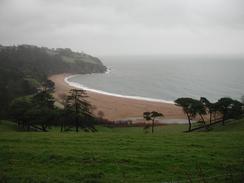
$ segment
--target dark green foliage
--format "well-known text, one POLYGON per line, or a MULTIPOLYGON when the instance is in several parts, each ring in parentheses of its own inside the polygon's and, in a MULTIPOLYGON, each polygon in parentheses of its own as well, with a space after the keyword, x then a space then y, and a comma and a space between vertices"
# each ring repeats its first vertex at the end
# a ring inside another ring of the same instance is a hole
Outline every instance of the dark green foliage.
POLYGON ((76 125, 75 123, 76 119, 76 115, 75 113, 71 108, 65 107, 64 109, 60 109, 59 112, 59 120, 61 128, 61 132, 69 130, 75 126, 76 125))
POLYGON ((32 100, 33 104, 39 108, 44 107, 49 109, 53 109, 54 107, 54 103, 55 101, 52 95, 51 94, 48 90, 44 90, 40 92, 33 96, 32 100))
POLYGON ((191 129, 191 121, 196 115, 200 115, 203 121, 204 121, 202 115, 206 114, 206 110, 204 106, 200 101, 190 98, 177 98, 179 99, 175 100, 176 105, 181 106, 186 114, 188 119, 189 125, 189 132, 191 129))
POLYGON ((205 109, 209 114, 210 118, 209 116, 210 124, 212 123, 213 112, 215 115, 213 116, 216 116, 216 112, 218 111, 217 103, 211 103, 207 98, 203 97, 201 97, 200 100, 200 102, 204 105, 205 109))
POLYGON ((224 126, 225 120, 226 120, 230 118, 240 118, 242 114, 242 110, 243 104, 240 102, 236 100, 234 100, 230 98, 225 97, 220 99, 216 103, 218 111, 222 114, 222 121, 224 126))
POLYGON ((0 49, 0 53, 1 67, 4 68, 10 68, 10 70, 16 70, 22 73, 26 76, 31 76, 39 81, 43 81, 47 75, 61 73, 65 72, 72 73, 83 73, 102 72, 106 71, 106 67, 102 64, 100 60, 96 58, 86 54, 75 52, 69 50, 69 54, 66 54, 65 51, 59 51, 62 50, 67 50, 65 49, 51 49, 40 47, 28 45, 22 45, 18 46, 6 47, 0 49), (68 63, 63 59, 63 55, 70 59, 75 61, 68 63))
POLYGON ((28 126, 29 128, 28 120, 29 122, 28 112, 32 107, 32 101, 30 97, 21 97, 13 100, 10 105, 10 109, 9 116, 11 116, 11 118, 10 119, 18 124, 19 129, 20 127, 27 130, 28 126))
POLYGON ((223 117, 223 125, 224 123, 224 122, 227 118, 228 114, 230 111, 233 100, 230 98, 225 97, 227 98, 222 98, 218 100, 217 105, 218 111, 220 111, 222 113, 223 117))
POLYGON ((33 128, 37 130, 47 131, 47 127, 52 125, 52 121, 54 121, 56 117, 56 114, 54 108, 54 99, 50 93, 46 90, 47 91, 42 91, 31 97, 21 97, 14 100, 13 101, 10 106, 10 111, 11 111, 10 115, 13 121, 15 121, 20 129, 27 130, 29 131, 32 127, 33 128))
POLYGON ((11 120, 18 124, 18 128, 21 130, 25 130, 30 131, 30 130, 47 131, 49 127, 61 125, 61 131, 70 130, 75 126, 77 133, 79 128, 89 131, 95 132, 96 130, 93 125, 95 120, 91 112, 91 106, 85 99, 86 95, 85 91, 81 90, 71 90, 66 102, 64 109, 54 107, 54 99, 50 92, 50 88, 39 92, 33 96, 25 97, 20 97, 13 100, 10 106, 10 112, 11 120))
POLYGON ((53 81, 49 80, 45 80, 42 84, 43 88, 43 90, 50 90, 48 91, 53 92, 55 88, 55 83, 53 81))
MULTIPOLYGON (((146 121, 152 120, 152 126, 151 124, 152 128, 152 134, 154 131, 155 119, 159 117, 163 117, 164 115, 161 113, 154 111, 150 112, 144 112, 143 115, 144 119, 148 120, 146 121)), ((144 129, 147 129, 146 125, 144 129)))
POLYGON ((8 104, 10 103, 13 98, 26 95, 32 94, 36 92, 37 90, 35 86, 28 80, 24 77, 23 73, 20 72, 13 69, 13 70, 6 68, 2 68, 1 66, 1 62, 2 60, 0 58, 0 107, 1 105, 0 112, 0 119, 6 117, 8 104))
POLYGON ((47 127, 52 125, 52 121, 55 119, 54 108, 54 99, 50 93, 46 90, 44 90, 33 96, 32 101, 32 105, 33 103, 32 109, 29 111, 30 121, 32 124, 36 124, 41 126, 43 131, 47 131, 47 127))
POLYGON ((79 127, 84 128, 82 129, 87 130, 96 131, 94 127, 93 126, 94 118, 91 112, 91 108, 92 108, 91 104, 86 100, 87 95, 85 90, 71 89, 69 93, 69 96, 67 96, 67 100, 66 102, 65 109, 64 109, 66 114, 69 113, 69 116, 73 116, 70 118, 74 119, 75 123, 76 131, 78 132, 79 127))
POLYGON ((231 118, 238 119, 242 116, 243 112, 242 108, 243 108, 244 105, 240 102, 236 100, 233 100, 232 107, 231 105, 230 115, 229 117, 231 118))
MULTIPOLYGON (((243 107, 244 105, 240 102, 227 97, 221 98, 215 103, 211 103, 209 100, 204 97, 200 97, 200 101, 190 98, 180 98, 175 101, 176 105, 181 106, 186 114, 188 118, 189 124, 189 131, 191 131, 191 122, 192 118, 196 117, 196 115, 199 115, 204 123, 205 127, 211 126, 212 122, 212 116, 214 113, 214 119, 215 123, 221 122, 218 118, 216 122, 216 113, 221 114, 222 118, 222 122, 224 126, 224 124, 225 120, 230 119, 232 118, 237 119, 241 118, 243 114, 243 107), (209 125, 206 125, 206 123, 203 117, 203 115, 207 115, 205 114, 209 113, 210 117, 209 125)), ((198 127, 194 129, 198 129, 198 127)))

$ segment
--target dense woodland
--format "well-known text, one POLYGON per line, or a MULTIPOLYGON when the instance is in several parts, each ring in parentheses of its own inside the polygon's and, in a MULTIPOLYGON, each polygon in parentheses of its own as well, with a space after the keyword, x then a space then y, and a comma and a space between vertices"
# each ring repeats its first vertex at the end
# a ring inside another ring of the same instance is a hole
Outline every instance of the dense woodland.
POLYGON ((30 95, 35 94, 42 84, 46 82, 49 75, 61 73, 74 73, 78 74, 91 73, 101 73, 106 71, 106 68, 98 58, 88 55, 84 53, 74 52, 67 48, 65 49, 49 49, 44 47, 40 47, 29 45, 22 45, 18 46, 0 46, 0 114, 1 118, 6 118, 9 105, 12 100, 17 97, 30 95))
POLYGON ((48 131, 48 129, 54 126, 60 126, 60 131, 65 131, 75 129, 76 133, 81 129, 94 132, 96 131, 94 124, 96 120, 92 113, 92 107, 86 100, 87 95, 85 91, 83 90, 72 89, 66 97, 65 95, 64 104, 63 102, 64 108, 59 108, 54 105, 55 101, 52 94, 54 87, 43 87, 43 90, 38 92, 31 96, 27 96, 15 98, 9 105, 9 119, 14 122, 18 124, 18 129, 24 131, 48 131))

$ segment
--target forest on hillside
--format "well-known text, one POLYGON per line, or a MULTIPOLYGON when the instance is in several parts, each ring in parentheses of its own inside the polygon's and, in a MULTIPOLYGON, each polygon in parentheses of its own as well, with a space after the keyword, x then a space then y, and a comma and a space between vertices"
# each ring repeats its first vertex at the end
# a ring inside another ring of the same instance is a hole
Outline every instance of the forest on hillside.
POLYGON ((106 71, 106 68, 98 58, 91 56, 87 54, 78 52, 74 52, 68 48, 63 49, 61 48, 55 49, 51 49, 44 47, 40 47, 29 45, 21 45, 19 46, 0 46, 0 103, 1 107, 0 112, 0 116, 3 117, 6 115, 6 111, 9 103, 15 98, 20 96, 24 96, 34 94, 44 81, 45 83, 48 76, 53 74, 66 73, 84 74, 89 73, 101 73, 106 71))

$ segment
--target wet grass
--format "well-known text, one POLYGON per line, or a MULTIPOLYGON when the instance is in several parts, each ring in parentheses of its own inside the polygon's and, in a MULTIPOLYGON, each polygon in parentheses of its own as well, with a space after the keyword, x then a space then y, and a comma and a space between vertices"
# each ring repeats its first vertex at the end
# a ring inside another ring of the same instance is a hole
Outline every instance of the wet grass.
MULTIPOLYGON (((208 132, 182 133, 188 126, 180 125, 172 125, 157 127, 154 134, 149 133, 145 134, 142 128, 133 127, 129 128, 112 128, 98 127, 98 133, 72 132, 59 133, 59 129, 53 129, 49 132, 17 132, 13 124, 6 122, 0 122, 0 182, 109 182, 167 182, 178 181, 187 182, 191 179, 196 182, 200 182, 198 178, 219 176, 225 180, 231 172, 239 174, 243 173, 244 165, 244 120, 240 120, 215 130, 208 132)), ((208 182, 216 182, 216 180, 211 178, 208 182)), ((241 176, 235 176, 239 179, 241 176)))

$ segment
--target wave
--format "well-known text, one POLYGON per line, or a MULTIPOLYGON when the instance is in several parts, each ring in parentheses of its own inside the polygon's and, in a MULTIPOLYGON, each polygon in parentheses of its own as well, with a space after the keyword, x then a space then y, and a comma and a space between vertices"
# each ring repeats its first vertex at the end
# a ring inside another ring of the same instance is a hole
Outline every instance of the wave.
POLYGON ((111 68, 107 68, 105 74, 109 74, 111 72, 111 68))
POLYGON ((173 101, 170 101, 159 99, 145 97, 135 96, 124 95, 120 94, 112 93, 100 90, 89 88, 79 83, 71 81, 68 80, 72 78, 73 78, 79 75, 78 73, 77 75, 73 75, 66 77, 65 77, 64 81, 70 86, 81 89, 88 91, 89 91, 105 95, 118 97, 123 98, 139 100, 145 101, 156 102, 164 103, 175 104, 173 101))

